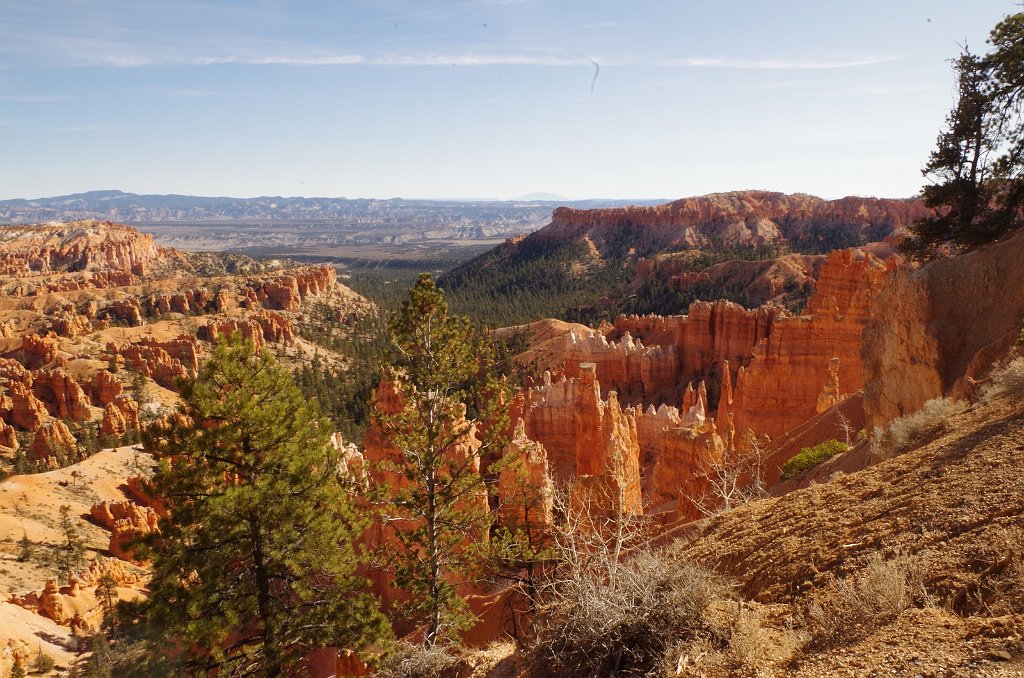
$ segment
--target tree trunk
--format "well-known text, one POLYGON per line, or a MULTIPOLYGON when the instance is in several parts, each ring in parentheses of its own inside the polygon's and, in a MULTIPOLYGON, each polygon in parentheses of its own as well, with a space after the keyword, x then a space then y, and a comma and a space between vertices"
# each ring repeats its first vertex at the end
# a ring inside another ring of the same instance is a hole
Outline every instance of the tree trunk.
POLYGON ((258 623, 260 627, 263 647, 263 669, 262 674, 268 678, 282 675, 281 657, 275 636, 271 617, 269 573, 266 566, 259 520, 253 516, 249 518, 250 535, 253 551, 253 563, 254 573, 257 590, 257 606, 259 617, 258 623))

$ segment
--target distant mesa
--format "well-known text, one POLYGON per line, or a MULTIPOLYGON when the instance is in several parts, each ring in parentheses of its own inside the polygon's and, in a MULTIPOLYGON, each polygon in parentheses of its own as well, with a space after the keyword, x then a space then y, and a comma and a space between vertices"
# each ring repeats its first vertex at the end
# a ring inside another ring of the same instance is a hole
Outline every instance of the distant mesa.
MULTIPOLYGON (((690 301, 726 298, 749 307, 772 301, 796 307, 805 302, 813 290, 817 271, 831 250, 872 246, 880 251, 888 248, 915 221, 930 213, 921 200, 854 197, 827 200, 809 195, 759 191, 739 191, 686 198, 657 205, 610 206, 588 209, 573 205, 556 206, 548 224, 525 237, 513 238, 442 276, 439 281, 457 302, 464 298, 511 298, 521 308, 549 316, 589 322, 618 313, 685 313, 690 301)), ((515 324, 532 319, 522 315, 511 318, 487 318, 493 324, 515 324)))

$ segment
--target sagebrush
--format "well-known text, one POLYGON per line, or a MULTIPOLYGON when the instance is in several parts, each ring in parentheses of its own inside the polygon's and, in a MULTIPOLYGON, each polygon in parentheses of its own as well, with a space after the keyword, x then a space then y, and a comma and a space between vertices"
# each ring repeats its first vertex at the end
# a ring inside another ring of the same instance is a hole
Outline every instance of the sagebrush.
POLYGON ((855 628, 868 629, 882 625, 894 619, 914 604, 927 598, 923 583, 922 570, 917 560, 900 552, 887 560, 878 552, 870 555, 864 568, 856 575, 835 581, 831 584, 808 606, 807 615, 808 625, 818 640, 827 640, 841 635, 855 628))
POLYGON ((1024 397, 1024 357, 1019 357, 1004 366, 995 368, 990 375, 991 382, 982 395, 983 400, 987 402, 998 398, 1009 397, 1019 398, 1024 397))
POLYGON ((949 430, 950 422, 952 417, 965 411, 969 407, 969 403, 948 398, 937 398, 925 402, 921 409, 916 412, 893 420, 885 431, 876 427, 872 440, 872 452, 878 457, 889 458, 925 444, 933 440, 949 430))

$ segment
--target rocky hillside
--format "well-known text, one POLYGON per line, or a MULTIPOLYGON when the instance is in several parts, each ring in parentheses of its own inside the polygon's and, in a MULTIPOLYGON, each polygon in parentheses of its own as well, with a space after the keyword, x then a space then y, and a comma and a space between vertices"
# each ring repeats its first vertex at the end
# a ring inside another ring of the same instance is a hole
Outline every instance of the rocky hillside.
MULTIPOLYGON (((781 648, 781 656, 765 651, 751 661, 758 675, 1019 675, 1024 668, 1024 570, 1024 486, 1018 480, 1024 469, 1024 411, 1018 394, 977 405, 946 423, 950 432, 934 442, 854 474, 836 474, 824 482, 779 498, 754 502, 726 514, 670 533, 685 560, 701 562, 730 577, 762 637, 789 633, 799 650, 781 648), (875 617, 871 607, 903 590, 907 602, 891 608, 889 618, 875 617), (859 582, 858 598, 850 598, 839 583, 859 582)), ((715 666, 713 655, 705 658, 704 675, 732 675, 726 666, 715 666)))
POLYGON ((748 191, 689 198, 658 206, 584 210, 562 207, 555 210, 550 223, 535 233, 509 241, 443 276, 441 281, 457 305, 479 308, 486 298, 501 298, 513 304, 513 321, 524 321, 529 312, 575 320, 594 320, 620 312, 669 314, 682 312, 693 300, 726 298, 752 307, 773 299, 798 308, 813 290, 815 273, 822 259, 813 256, 841 248, 883 241, 927 213, 919 200, 892 200, 850 197, 831 201, 806 195, 748 191))
POLYGON ((305 339, 326 313, 337 323, 347 316, 371 308, 371 304, 337 282, 333 267, 292 267, 280 262, 258 262, 239 257, 187 253, 154 245, 152 237, 125 226, 103 222, 79 222, 0 228, 0 451, 19 471, 39 465, 53 467, 69 463, 94 450, 99 442, 114 443, 137 430, 141 421, 158 416, 174 402, 177 379, 194 375, 210 341, 236 330, 294 363, 318 351, 326 361, 342 365, 345 360, 313 346, 305 339))
MULTIPOLYGON (((692 303, 686 316, 622 316, 595 329, 552 320, 499 331, 503 340, 517 335, 526 347, 516 358, 529 374, 538 375, 512 414, 523 419, 525 436, 542 445, 554 477, 564 482, 604 466, 590 458, 598 450, 610 450, 636 467, 638 476, 631 480, 648 511, 696 518, 696 507, 688 501, 708 489, 702 469, 727 450, 750 448, 749 439, 779 441, 814 418, 839 406, 854 434, 862 426, 863 414, 850 412, 846 402, 862 388, 861 335, 871 316, 871 306, 900 260, 894 255, 884 261, 863 249, 836 250, 822 263, 819 283, 803 314, 795 316, 774 305, 748 310, 727 301, 692 303), (583 435, 586 430, 603 437, 598 444, 583 435)), ((836 414, 801 438, 801 447, 783 443, 770 449, 771 457, 764 470, 769 482, 778 481, 781 466, 802 447, 845 435, 836 414)))
POLYGON ((555 475, 590 474, 644 500, 644 508, 682 517, 658 539, 680 563, 700 563, 729 579, 736 597, 711 604, 708 615, 715 639, 681 646, 671 658, 676 675, 955 675, 1018 676, 1024 668, 1024 488, 1018 480, 1024 469, 1024 359, 1020 359, 1024 321, 1020 281, 1024 259, 1024 232, 916 270, 884 264, 856 250, 835 252, 828 258, 807 314, 799 318, 740 309, 727 304, 695 304, 687 317, 625 317, 596 331, 546 322, 519 329, 538 337, 523 358, 564 364, 566 379, 548 378, 528 392, 523 408, 526 435, 539 442, 555 475), (892 429, 855 444, 802 479, 774 486, 773 495, 699 522, 670 503, 702 491, 707 465, 727 455, 741 426, 771 434, 766 449, 771 468, 798 448, 856 432, 866 417, 870 424, 892 429), (702 359, 722 365, 716 415, 705 383, 682 394, 683 407, 621 407, 619 394, 644 400, 657 389, 668 388, 702 359), (831 354, 816 403, 805 370, 831 354), (954 396, 955 403, 922 407, 928 398, 954 396), (724 359, 742 364, 734 381, 724 359), (847 391, 864 385, 864 396, 847 391), (840 375, 839 365, 856 368, 840 375))

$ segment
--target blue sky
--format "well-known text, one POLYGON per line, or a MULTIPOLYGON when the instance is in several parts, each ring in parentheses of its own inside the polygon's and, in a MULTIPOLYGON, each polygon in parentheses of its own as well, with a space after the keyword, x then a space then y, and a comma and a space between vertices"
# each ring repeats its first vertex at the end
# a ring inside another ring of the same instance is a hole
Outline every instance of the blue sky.
POLYGON ((302 1, 0 0, 0 198, 37 197, 108 188, 144 193, 440 198, 508 198, 538 190, 570 197, 680 197, 718 191, 759 188, 834 197, 849 195, 909 196, 922 186, 920 170, 954 99, 950 63, 965 42, 980 51, 993 24, 1019 7, 1008 0, 716 0, 559 2, 540 0, 468 0, 444 2, 377 0, 302 1))

